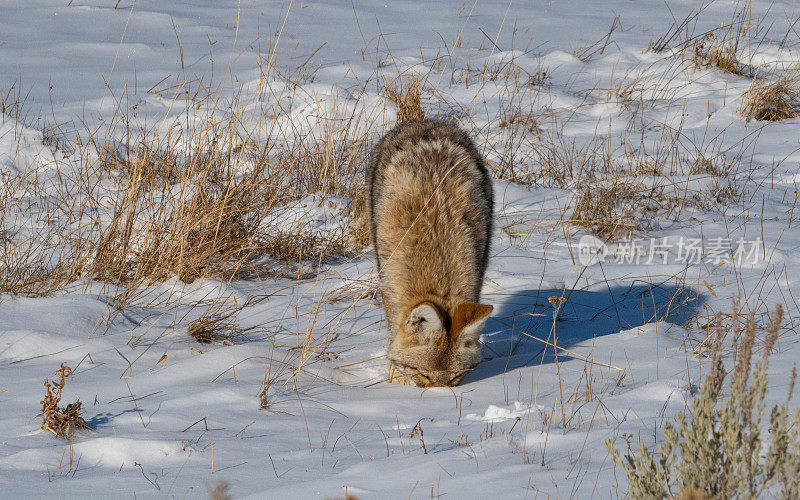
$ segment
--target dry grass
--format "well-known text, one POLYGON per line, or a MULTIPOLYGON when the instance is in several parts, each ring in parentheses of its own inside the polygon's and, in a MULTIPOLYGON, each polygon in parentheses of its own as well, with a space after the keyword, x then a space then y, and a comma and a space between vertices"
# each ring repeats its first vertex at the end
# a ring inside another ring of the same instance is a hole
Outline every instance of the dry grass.
POLYGON ((711 66, 738 76, 743 76, 749 74, 747 67, 740 62, 737 57, 734 46, 731 42, 723 40, 717 40, 713 33, 709 33, 694 45, 693 60, 696 67, 702 67, 711 66))
MULTIPOLYGON (((238 269, 253 256, 257 247, 255 238, 263 219, 281 199, 280 193, 271 187, 263 172, 256 169, 241 176, 235 174, 230 154, 220 158, 212 157, 202 162, 202 169, 177 186, 180 193, 176 201, 172 196, 175 184, 165 182, 157 183, 158 177, 169 170, 162 161, 146 153, 135 157, 129 162, 128 181, 124 195, 118 200, 113 218, 99 241, 91 267, 92 276, 118 283, 134 282, 149 283, 162 280, 174 273, 187 283, 210 272, 234 276, 238 269)), ((191 173, 192 164, 182 168, 172 161, 165 163, 175 170, 181 170, 188 177, 191 173)))
MULTIPOLYGON (((732 3, 728 19, 716 19, 718 26, 706 31, 697 31, 701 20, 713 2, 698 6, 689 11, 685 17, 676 19, 664 33, 649 45, 648 49, 658 54, 670 47, 685 60, 691 62, 695 68, 702 67, 712 67, 737 76, 756 77, 761 69, 755 57, 762 44, 774 43, 776 33, 769 34, 774 24, 764 22, 770 10, 769 7, 761 11, 752 11, 752 0, 738 0, 732 3)), ((782 47, 788 38, 793 37, 794 24, 789 24, 783 38, 782 47)))
POLYGON ((422 80, 418 77, 411 77, 404 79, 398 77, 386 86, 386 97, 396 105, 397 109, 397 122, 418 121, 425 119, 424 109, 422 109, 421 90, 422 80))
MULTIPOLYGON (((125 194, 118 202, 114 218, 100 241, 92 267, 93 275, 116 282, 150 282, 162 280, 172 272, 187 282, 209 274, 233 277, 252 270, 248 263, 261 256, 269 255, 282 261, 321 260, 321 255, 331 253, 342 254, 351 244, 345 236, 331 241, 316 235, 272 229, 278 218, 275 211, 280 205, 309 193, 348 195, 356 190, 360 181, 359 169, 365 154, 365 146, 353 147, 351 141, 328 128, 319 142, 311 138, 276 151, 243 147, 228 151, 198 150, 181 155, 171 152, 154 155, 147 148, 122 165, 128 185, 125 194)), ((359 212, 353 212, 353 220, 364 216, 359 212)))
POLYGON ((349 250, 348 235, 341 235, 337 237, 324 237, 316 235, 293 232, 283 233, 278 231, 276 234, 267 236, 264 240, 259 240, 262 249, 271 256, 285 263, 294 263, 306 261, 310 261, 323 263, 328 261, 329 257, 346 254, 349 250))
POLYGON ((371 239, 369 222, 367 212, 368 209, 367 204, 366 190, 360 190, 351 197, 351 221, 349 225, 350 237, 354 248, 358 249, 366 247, 371 244, 371 239))
POLYGON ((28 201, 21 199, 19 193, 31 188, 28 181, 33 177, 35 187, 35 176, 13 179, 0 173, 0 227, 11 225, 10 229, 0 230, 0 293, 8 293, 35 297, 48 295, 80 277, 88 257, 80 252, 73 254, 67 254, 57 249, 64 240, 70 240, 76 248, 82 245, 84 238, 79 234, 68 235, 20 236, 23 229, 14 222, 15 218, 35 211, 46 216, 55 209, 50 199, 45 199, 35 208, 28 201))
POLYGON ((28 244, 14 245, 4 243, 0 244, 0 293, 7 293, 32 297, 38 297, 50 295, 80 277, 83 265, 82 261, 64 261, 52 266, 43 255, 36 254, 43 248, 30 242, 25 242, 28 244))
POLYGON ((744 94, 742 103, 741 114, 747 121, 755 120, 760 121, 779 121, 798 117, 798 107, 800 103, 800 90, 798 90, 796 79, 784 77, 778 80, 754 79, 750 87, 744 94))
MULTIPOLYGON (((740 199, 742 192, 737 186, 732 168, 747 151, 747 144, 726 147, 721 137, 704 137, 701 142, 677 129, 668 129, 654 137, 642 136, 639 121, 634 121, 629 135, 615 136, 569 137, 562 133, 570 117, 533 111, 537 104, 519 95, 501 105, 501 119, 497 125, 497 131, 486 135, 486 155, 495 177, 521 184, 568 190, 575 193, 572 206, 564 208, 564 222, 587 229, 607 240, 656 227, 665 219, 679 219, 686 208, 710 210, 721 208, 727 201, 740 199)), ((630 108, 641 109, 641 98, 630 108)), ((613 92, 615 98, 619 98, 619 85, 613 92)))
POLYGON ((616 15, 613 20, 608 32, 599 39, 590 45, 572 49, 572 54, 577 58, 584 62, 589 62, 596 55, 602 55, 612 42, 612 36, 616 30, 622 30, 623 28, 621 19, 619 15, 616 15))
POLYGON ((516 110, 511 114, 508 117, 502 118, 498 126, 502 128, 513 126, 524 127, 529 132, 534 134, 538 132, 536 117, 533 112, 524 112, 520 110, 516 110))
POLYGON ((56 373, 56 377, 52 382, 48 379, 44 380, 45 393, 44 398, 41 402, 42 407, 40 415, 42 421, 41 428, 52 433, 57 437, 70 438, 75 429, 86 429, 90 428, 80 414, 82 410, 82 403, 78 400, 65 406, 60 406, 63 391, 67 378, 73 374, 72 368, 62 362, 60 369, 56 373))
POLYGON ((258 325, 245 328, 239 326, 238 316, 246 308, 267 298, 259 295, 253 299, 240 303, 228 300, 215 300, 210 303, 205 311, 196 319, 187 324, 187 333, 197 342, 203 344, 219 343, 225 345, 230 345, 246 339, 247 335, 259 329, 258 325))
POLYGON ((588 185, 580 190, 570 220, 572 224, 585 228, 606 240, 612 240, 623 234, 628 235, 638 227, 634 214, 635 210, 634 202, 636 198, 638 190, 634 184, 623 182, 615 182, 609 185, 588 185))
POLYGON ((199 318, 189 323, 187 329, 187 333, 199 343, 204 344, 221 343, 225 345, 232 345, 235 337, 244 334, 241 330, 236 327, 235 321, 232 320, 233 312, 211 311, 203 315, 199 318))
MULTIPOLYGON (((310 132, 300 123, 274 120, 274 116, 239 100, 240 94, 226 104, 209 87, 192 120, 174 124, 167 132, 127 126, 135 119, 123 108, 103 132, 87 130, 88 140, 78 138, 74 153, 56 161, 63 180, 56 193, 37 177, 39 165, 29 165, 30 172, 0 182, 0 227, 10 226, 6 219, 31 213, 31 206, 54 222, 24 234, 4 230, 0 239, 0 292, 33 296, 46 295, 82 278, 124 286, 126 296, 140 288, 175 276, 187 283, 210 275, 230 279, 240 276, 299 275, 285 272, 286 262, 297 266, 304 261, 320 266, 335 256, 363 248, 368 243, 362 171, 379 126, 354 103, 348 117, 334 109, 331 116, 315 115, 319 125, 310 132), (312 231, 300 213, 287 214, 284 206, 311 194, 322 200, 327 194, 348 198, 348 228, 340 233, 312 231), (254 123, 261 136, 257 139, 247 136, 249 128, 236 125, 254 123)), ((20 108, 4 100, 7 110, 20 108)))

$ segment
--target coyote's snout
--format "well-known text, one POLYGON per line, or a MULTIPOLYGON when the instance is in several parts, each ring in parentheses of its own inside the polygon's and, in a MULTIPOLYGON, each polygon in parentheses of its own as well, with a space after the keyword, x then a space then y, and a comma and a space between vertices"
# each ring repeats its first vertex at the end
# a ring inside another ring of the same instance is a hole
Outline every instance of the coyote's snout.
POLYGON ((493 198, 491 181, 484 161, 467 135, 457 127, 443 122, 427 121, 401 123, 384 136, 374 150, 367 176, 371 230, 380 278, 380 285, 389 328, 389 381, 425 387, 457 385, 482 358, 479 338, 492 306, 477 303, 487 263, 492 220, 493 198))

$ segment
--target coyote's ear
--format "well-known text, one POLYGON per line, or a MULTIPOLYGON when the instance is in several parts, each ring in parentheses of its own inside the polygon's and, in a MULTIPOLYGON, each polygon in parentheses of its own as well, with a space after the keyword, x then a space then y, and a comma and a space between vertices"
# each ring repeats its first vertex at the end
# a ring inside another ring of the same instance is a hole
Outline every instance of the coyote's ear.
POLYGON ((435 306, 427 302, 423 302, 412 310, 406 322, 408 329, 416 334, 421 340, 426 341, 430 339, 435 333, 441 330, 442 326, 442 320, 435 306))
POLYGON ((451 337, 455 340, 461 337, 476 338, 479 336, 484 326, 486 318, 493 310, 494 306, 470 302, 460 303, 454 310, 452 317, 452 322, 451 337))

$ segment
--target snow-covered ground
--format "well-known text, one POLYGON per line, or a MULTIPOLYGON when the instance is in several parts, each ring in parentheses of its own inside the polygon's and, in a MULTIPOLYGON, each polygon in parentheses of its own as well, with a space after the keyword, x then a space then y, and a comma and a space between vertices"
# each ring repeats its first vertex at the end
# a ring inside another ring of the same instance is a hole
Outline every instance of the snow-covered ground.
MULTIPOLYGON (((0 294, 0 489, 2 497, 202 496, 222 479, 234 497, 264 498, 427 498, 610 497, 625 493, 625 474, 613 468, 602 441, 655 443, 664 422, 686 406, 706 369, 701 346, 715 312, 730 312, 733 297, 760 316, 779 302, 787 309, 778 351, 771 360, 769 400, 785 399, 791 369, 800 352, 794 327, 800 319, 797 230, 800 174, 800 118, 774 123, 743 120, 739 111, 751 78, 696 64, 678 42, 733 23, 743 2, 712 1, 659 52, 646 49, 698 7, 695 2, 630 1, 316 2, 35 1, 0 1, 0 96, 9 105, 0 119, 0 195, 18 200, 0 215, 0 239, 7 245, 70 230, 63 193, 105 224, 120 188, 111 177, 85 183, 82 149, 91 130, 124 143, 124 127, 115 121, 119 110, 163 135, 218 112, 209 101, 189 101, 185 88, 212 88, 222 100, 238 94, 244 110, 265 109, 263 120, 235 125, 250 140, 291 142, 318 133, 332 120, 358 115, 374 140, 394 122, 396 107, 382 95, 382 84, 398 76, 420 75, 427 115, 459 118, 494 165, 515 165, 495 182, 497 221, 483 299, 496 307, 483 336, 485 360, 455 388, 420 389, 386 383, 386 327, 381 307, 368 292, 377 277, 371 252, 330 260, 312 278, 204 279, 185 284, 176 276, 140 291, 140 297, 117 308, 113 286, 81 280, 43 298, 0 294), (589 232, 568 222, 583 188, 612 179, 636 187, 633 243, 610 242, 605 260, 581 260, 589 232), (43 383, 63 362, 74 368, 62 401, 81 400, 92 431, 78 432, 69 443, 39 428, 43 383), (234 342, 200 344, 187 334, 188 324, 208 311, 236 311, 234 342), (565 175, 545 169, 554 158, 589 173, 565 175), (555 319, 551 296, 567 298, 555 319), (267 385, 266 409, 258 394, 267 385)), ((797 2, 753 1, 753 26, 737 51, 738 60, 773 77, 800 65, 797 2)), ((319 235, 343 230, 347 199, 311 193, 278 208, 280 228, 302 227, 319 235)), ((70 256, 72 239, 47 248, 38 263, 45 267, 70 256)))

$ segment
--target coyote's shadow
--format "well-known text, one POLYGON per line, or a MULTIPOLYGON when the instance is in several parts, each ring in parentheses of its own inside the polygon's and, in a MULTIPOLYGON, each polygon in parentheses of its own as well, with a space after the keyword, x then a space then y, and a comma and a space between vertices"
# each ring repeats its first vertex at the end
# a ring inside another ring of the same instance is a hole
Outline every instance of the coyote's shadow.
MULTIPOLYGON (((499 292, 485 294, 482 301, 496 305, 494 312, 486 324, 484 335, 484 360, 465 378, 464 383, 491 377, 517 368, 553 362, 553 347, 531 337, 553 342, 550 335, 553 325, 554 306, 549 301, 549 297, 562 297, 566 299, 556 319, 557 346, 568 349, 574 344, 597 337, 622 331, 656 321, 684 324, 697 312, 703 298, 695 291, 688 288, 636 282, 626 287, 618 286, 596 291, 541 289, 515 291, 507 294, 499 292)), ((570 359, 570 355, 560 350, 559 360, 570 359)))

